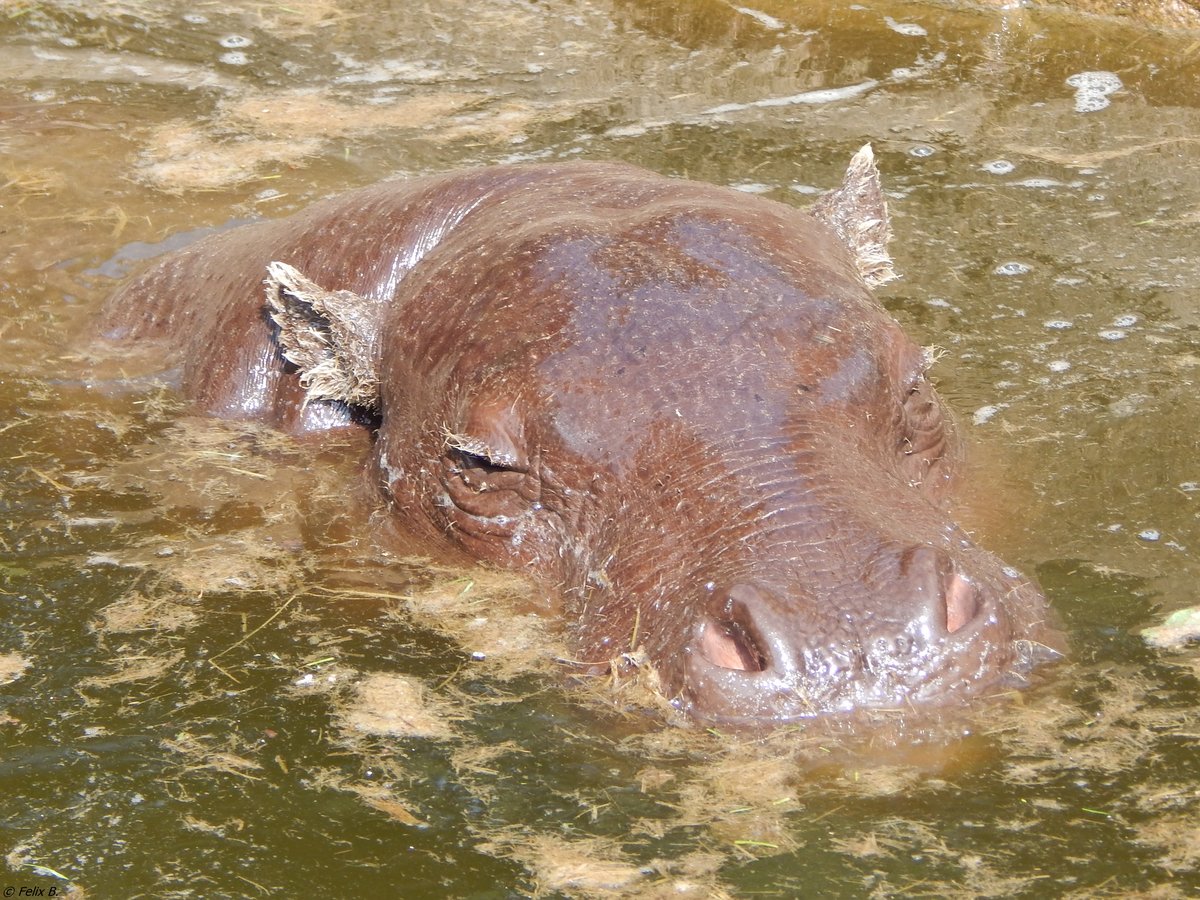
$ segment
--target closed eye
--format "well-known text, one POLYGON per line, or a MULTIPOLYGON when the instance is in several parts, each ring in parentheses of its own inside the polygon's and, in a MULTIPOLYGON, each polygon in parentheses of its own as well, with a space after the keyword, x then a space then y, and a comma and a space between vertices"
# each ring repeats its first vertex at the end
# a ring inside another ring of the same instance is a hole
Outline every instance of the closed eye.
POLYGON ((459 434, 445 430, 445 443, 449 456, 456 459, 460 465, 470 468, 498 471, 525 471, 519 464, 515 454, 498 450, 482 440, 467 435, 459 434))
POLYGON ((483 475, 503 473, 518 471, 514 466, 508 465, 486 454, 472 452, 459 448, 451 447, 448 455, 457 469, 461 472, 469 470, 483 475))
POLYGON ((940 409, 933 393, 931 384, 922 376, 914 381, 907 392, 903 402, 905 416, 911 421, 918 421, 934 416, 940 415, 940 409))
POLYGON ((901 406, 897 448, 903 460, 902 468, 909 483, 919 485, 924 483, 932 470, 938 466, 947 449, 946 425, 941 406, 931 384, 922 376, 917 377, 911 384, 903 399, 901 406))
POLYGON ((541 490, 535 467, 511 454, 502 453, 481 440, 457 434, 448 435, 441 463, 441 483, 449 504, 446 508, 453 528, 499 537, 510 534, 520 516, 531 509, 538 500, 541 490))

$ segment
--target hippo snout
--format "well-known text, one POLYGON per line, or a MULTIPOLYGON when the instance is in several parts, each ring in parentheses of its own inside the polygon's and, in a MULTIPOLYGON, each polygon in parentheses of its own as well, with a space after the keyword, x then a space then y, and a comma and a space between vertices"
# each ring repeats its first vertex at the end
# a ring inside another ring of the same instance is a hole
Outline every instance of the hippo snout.
POLYGON ((947 551, 926 545, 878 550, 864 568, 861 581, 851 587, 818 597, 803 583, 786 591, 743 581, 712 592, 707 609, 694 626, 685 652, 679 703, 699 719, 723 723, 787 721, 858 708, 905 708, 915 703, 936 704, 965 698, 1009 672, 1016 673, 1029 664, 1013 649, 1020 644, 1000 597, 1038 591, 1011 569, 1004 570, 984 553, 981 560, 960 560, 947 551))

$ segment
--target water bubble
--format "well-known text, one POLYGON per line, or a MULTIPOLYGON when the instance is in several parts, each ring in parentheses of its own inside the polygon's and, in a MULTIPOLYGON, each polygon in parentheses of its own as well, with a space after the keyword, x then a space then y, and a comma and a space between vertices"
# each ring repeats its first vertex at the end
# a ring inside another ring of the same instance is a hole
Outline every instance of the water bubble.
POLYGON ((890 29, 902 35, 918 37, 921 36, 927 36, 928 32, 924 27, 914 23, 901 23, 885 15, 885 21, 890 29))
POLYGON ((218 60, 222 63, 233 66, 241 66, 246 65, 249 61, 247 55, 239 51, 231 51, 220 56, 218 60))
POLYGON ((1016 186, 1025 187, 1035 189, 1050 189, 1064 186, 1062 182, 1056 179, 1041 177, 1034 177, 1015 182, 1016 186))
POLYGON ((757 10, 743 7, 734 7, 735 10, 757 21, 765 27, 771 30, 782 30, 787 27, 786 23, 767 14, 757 10))
POLYGON ((639 137, 646 134, 649 130, 645 124, 631 124, 629 125, 615 126, 606 130, 603 134, 607 137, 639 137))
POLYGON ((1054 360, 1048 363, 1048 367, 1052 372, 1059 373, 1065 372, 1071 369, 1071 363, 1066 360, 1054 360))
POLYGON ((1076 89, 1075 100, 1075 111, 1082 113, 1093 112, 1106 108, 1110 103, 1108 96, 1122 88, 1122 83, 1115 73, 1104 71, 1087 71, 1070 75, 1066 80, 1067 85, 1076 89))
POLYGON ((1044 327, 1053 330, 1066 330, 1074 327, 1074 323, 1069 320, 1061 319, 1051 319, 1053 320, 1048 320, 1043 323, 1044 327))
POLYGON ((1022 576, 1019 570, 1005 564, 1002 568, 1003 574, 1010 578, 1021 578, 1022 576))
POLYGON ((1102 95, 1083 93, 1077 93, 1075 103, 1075 110, 1080 113, 1097 112, 1109 106, 1110 102, 1106 96, 1102 95))
POLYGON ((1159 540, 1161 536, 1160 532, 1156 529, 1144 529, 1138 533, 1138 538, 1144 541, 1151 542, 1155 542, 1159 540))
POLYGON ((1109 341, 1117 341, 1122 340, 1127 337, 1127 332, 1119 329, 1108 329, 1099 332, 1098 336, 1103 339, 1109 341))
POLYGON ((1104 93, 1112 93, 1118 90, 1123 86, 1121 80, 1116 74, 1106 71, 1087 71, 1071 75, 1066 80, 1066 84, 1077 89, 1093 90, 1104 93))
POLYGON ((752 194, 758 194, 767 193, 773 190, 773 186, 762 183, 744 183, 738 184, 730 185, 733 189, 742 192, 752 194))
POLYGON ((236 34, 231 34, 223 37, 219 40, 219 45, 227 49, 240 49, 252 46, 253 42, 250 38, 236 34))
POLYGON ((1015 261, 1010 261, 999 265, 993 270, 993 274, 1004 276, 1021 276, 1026 274, 1031 271, 1031 266, 1027 264, 1015 261))
POLYGON ((201 25, 206 24, 210 21, 207 16, 200 13, 187 13, 182 16, 182 20, 190 24, 201 25))
POLYGON ((1004 408, 1000 405, 986 405, 976 410, 973 414, 973 423, 976 425, 984 425, 1004 408))
POLYGON ((1138 414, 1141 408, 1144 406, 1146 398, 1144 395, 1135 394, 1130 396, 1117 399, 1108 404, 1108 409, 1111 415, 1115 418, 1129 418, 1138 414))
POLYGON ((987 161, 981 166, 982 170, 994 175, 1007 175, 1015 170, 1015 164, 1007 160, 1001 159, 987 161))
POLYGON ((1112 324, 1117 328, 1127 328, 1133 326, 1138 322, 1139 318, 1136 314, 1124 314, 1114 319, 1112 324))
POLYGON ((909 155, 918 158, 926 158, 936 154, 936 148, 928 145, 918 145, 913 147, 908 151, 909 155))
POLYGON ((1188 482, 1184 482, 1179 485, 1180 490, 1187 492, 1193 492, 1200 491, 1200 482, 1194 482, 1190 481, 1188 482))

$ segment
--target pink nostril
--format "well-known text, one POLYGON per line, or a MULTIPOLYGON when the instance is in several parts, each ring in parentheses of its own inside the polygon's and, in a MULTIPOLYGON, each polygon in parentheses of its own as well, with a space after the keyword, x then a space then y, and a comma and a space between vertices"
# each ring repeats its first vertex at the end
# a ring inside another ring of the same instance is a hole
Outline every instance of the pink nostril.
POLYGON ((979 590, 972 580, 958 571, 955 561, 946 552, 922 545, 908 549, 899 558, 900 575, 907 583, 908 589, 920 596, 941 604, 941 610, 935 604, 928 610, 933 616, 944 615, 944 626, 947 633, 954 634, 969 624, 979 613, 982 601, 979 590))
POLYGON ((945 587, 946 631, 953 634, 973 620, 979 611, 979 599, 977 590, 971 581, 954 571, 947 577, 945 587))
POLYGON ((735 623, 731 621, 720 622, 710 619, 704 626, 699 642, 699 650, 708 661, 719 667, 736 671, 759 672, 764 670, 765 664, 753 640, 735 623))

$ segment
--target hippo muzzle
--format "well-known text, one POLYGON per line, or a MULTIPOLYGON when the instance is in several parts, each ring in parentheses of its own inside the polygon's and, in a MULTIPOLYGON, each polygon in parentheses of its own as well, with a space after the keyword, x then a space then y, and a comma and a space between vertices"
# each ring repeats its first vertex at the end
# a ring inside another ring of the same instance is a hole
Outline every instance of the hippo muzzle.
POLYGON ((907 708, 960 700, 1019 680, 1054 634, 1037 587, 978 547, 952 522, 946 505, 958 451, 950 421, 927 375, 929 360, 874 299, 871 288, 891 278, 887 212, 869 147, 853 159, 844 184, 805 212, 758 197, 603 163, 501 166, 372 187, 327 201, 290 219, 250 226, 203 242, 161 263, 113 296, 104 321, 109 339, 161 341, 183 361, 183 388, 212 414, 260 418, 299 433, 366 421, 376 434, 370 464, 385 503, 401 523, 490 563, 527 571, 559 597, 576 657, 600 667, 633 650, 645 651, 670 699, 699 720, 764 725, 857 708, 907 708))
POLYGON ((680 678, 680 703, 698 718, 721 723, 788 722, 828 712, 847 712, 857 709, 904 709, 971 696, 982 686, 998 688, 1023 684, 1023 673, 1048 652, 1041 643, 1021 639, 1022 628, 1013 623, 1012 604, 1036 607, 1042 600, 1035 586, 1008 567, 999 567, 988 557, 983 566, 993 576, 986 581, 966 576, 947 553, 922 545, 886 552, 899 571, 899 578, 881 584, 863 583, 863 593, 841 610, 837 621, 804 613, 822 607, 821 597, 781 593, 753 584, 741 583, 713 591, 708 611, 693 627, 680 678), (876 616, 871 606, 888 598, 902 598, 903 615, 876 616))

